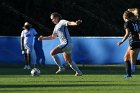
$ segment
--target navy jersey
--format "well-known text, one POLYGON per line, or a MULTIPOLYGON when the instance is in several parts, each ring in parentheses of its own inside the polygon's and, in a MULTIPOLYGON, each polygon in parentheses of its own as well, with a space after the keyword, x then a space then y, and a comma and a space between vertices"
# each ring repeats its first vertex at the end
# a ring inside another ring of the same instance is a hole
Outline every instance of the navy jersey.
MULTIPOLYGON (((128 39, 129 39, 129 43, 131 47, 132 43, 136 42, 140 44, 139 33, 140 35, 140 25, 139 21, 135 20, 130 20, 124 23, 124 29, 129 29, 130 32, 128 33, 130 33, 128 39)), ((136 47, 140 47, 139 45, 135 45, 135 47, 138 46, 136 47)))
POLYGON ((138 33, 140 33, 140 25, 138 21, 130 21, 132 20, 125 22, 124 27, 124 29, 127 29, 128 28, 130 32, 129 37, 129 42, 138 41, 139 41, 139 37, 138 33))

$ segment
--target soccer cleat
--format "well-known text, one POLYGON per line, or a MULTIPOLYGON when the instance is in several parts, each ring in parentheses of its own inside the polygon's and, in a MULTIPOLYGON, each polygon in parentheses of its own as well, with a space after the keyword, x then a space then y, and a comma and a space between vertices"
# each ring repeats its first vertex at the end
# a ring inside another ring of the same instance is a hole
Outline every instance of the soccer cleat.
POLYGON ((135 74, 135 71, 131 71, 131 74, 135 74))
POLYGON ((57 74, 58 74, 65 71, 65 68, 63 66, 61 69, 60 67, 56 73, 57 74))
POLYGON ((84 74, 82 72, 78 73, 76 72, 75 76, 82 76, 84 74))
POLYGON ((124 78, 131 78, 133 76, 126 74, 128 75, 124 75, 124 78))
POLYGON ((27 68, 28 70, 31 69, 30 65, 28 65, 27 68))
POLYGON ((24 69, 27 69, 27 65, 25 65, 24 69))

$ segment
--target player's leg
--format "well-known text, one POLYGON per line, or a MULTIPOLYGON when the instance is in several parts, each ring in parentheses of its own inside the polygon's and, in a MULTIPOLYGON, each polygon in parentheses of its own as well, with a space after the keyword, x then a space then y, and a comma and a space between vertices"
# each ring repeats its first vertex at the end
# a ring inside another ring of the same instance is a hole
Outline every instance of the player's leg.
POLYGON ((25 61, 25 65, 24 69, 30 69, 30 54, 25 53, 24 55, 25 61))
POLYGON ((75 62, 72 61, 71 57, 71 53, 68 53, 64 52, 63 55, 65 60, 76 73, 75 76, 81 76, 82 74, 82 73, 77 66, 75 62))
POLYGON ((27 60, 27 54, 28 53, 24 52, 24 58, 25 64, 24 69, 27 69, 28 65, 27 60))
POLYGON ((136 62, 140 49, 135 49, 130 51, 131 64, 131 69, 132 73, 134 73, 136 68, 136 62))
POLYGON ((126 66, 125 67, 127 75, 123 76, 126 77, 124 78, 131 77, 131 68, 130 55, 130 48, 129 46, 124 57, 124 61, 126 66))
POLYGON ((26 49, 25 54, 25 68, 23 69, 31 69, 30 65, 31 61, 31 54, 30 50, 26 49))
POLYGON ((59 68, 57 72, 55 73, 57 74, 65 70, 65 69, 62 64, 58 55, 56 54, 63 53, 62 49, 61 48, 57 46, 58 47, 56 47, 53 49, 52 50, 50 53, 55 62, 59 68))
POLYGON ((33 46, 31 45, 24 45, 25 47, 25 62, 26 66, 25 64, 26 68, 27 69, 31 69, 30 65, 31 61, 31 53, 33 46))
POLYGON ((28 64, 27 69, 31 69, 30 64, 31 66, 31 54, 29 53, 27 53, 27 62, 28 64))

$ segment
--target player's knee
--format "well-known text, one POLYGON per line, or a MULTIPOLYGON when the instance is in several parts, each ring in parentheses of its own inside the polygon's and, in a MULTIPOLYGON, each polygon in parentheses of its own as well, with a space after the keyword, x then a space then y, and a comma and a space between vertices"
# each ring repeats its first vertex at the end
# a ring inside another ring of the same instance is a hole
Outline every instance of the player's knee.
POLYGON ((64 60, 68 63, 69 63, 69 60, 67 59, 64 60))
POLYGON ((50 53, 51 56, 55 55, 55 54, 52 50, 50 53))
POLYGON ((69 64, 73 63, 72 62, 71 59, 67 58, 65 58, 65 61, 69 64))
POLYGON ((53 56, 55 54, 52 52, 50 52, 50 55, 53 56))
POLYGON ((129 60, 131 59, 127 56, 124 56, 124 62, 128 61, 129 60))
POLYGON ((51 56, 55 55, 59 53, 58 50, 52 50, 50 53, 51 56))

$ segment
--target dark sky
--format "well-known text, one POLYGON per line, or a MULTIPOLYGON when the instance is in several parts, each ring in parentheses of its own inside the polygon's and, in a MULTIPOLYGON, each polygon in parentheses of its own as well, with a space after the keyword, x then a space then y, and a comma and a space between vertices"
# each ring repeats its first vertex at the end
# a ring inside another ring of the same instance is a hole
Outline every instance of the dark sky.
POLYGON ((75 21, 79 19, 83 19, 83 23, 79 26, 75 27, 69 27, 70 33, 73 36, 122 36, 124 33, 123 28, 123 24, 122 15, 125 10, 132 7, 136 7, 139 8, 140 6, 140 0, 0 0, 0 28, 1 26, 0 35, 3 36, 19 36, 22 30, 22 27, 25 21, 30 21, 37 30, 39 34, 45 35, 49 35, 52 33, 54 25, 52 23, 50 19, 50 14, 53 12, 58 12, 62 14, 63 18, 68 20, 71 21, 75 21))

